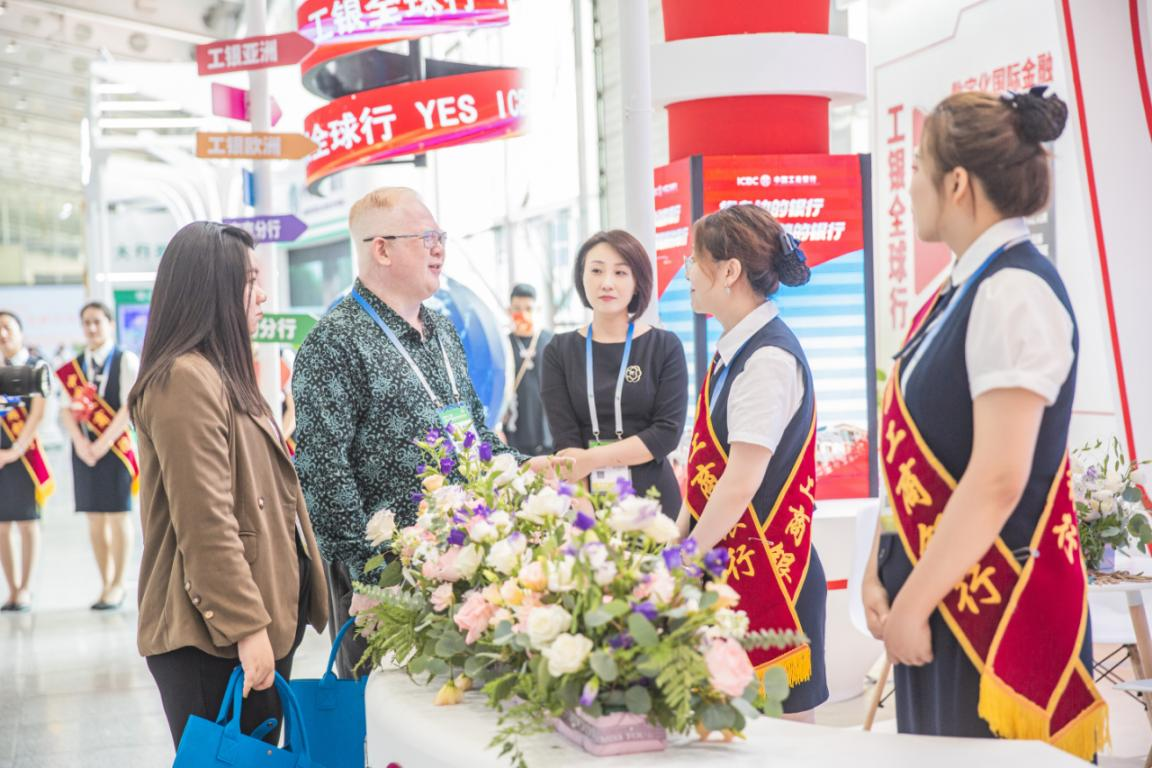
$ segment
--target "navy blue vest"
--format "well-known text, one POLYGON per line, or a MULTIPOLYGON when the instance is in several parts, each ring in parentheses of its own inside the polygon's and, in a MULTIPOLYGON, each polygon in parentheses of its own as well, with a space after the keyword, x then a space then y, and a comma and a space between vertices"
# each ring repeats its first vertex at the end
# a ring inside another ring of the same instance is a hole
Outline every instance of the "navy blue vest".
POLYGON ((1000 534, 1010 549, 1027 547, 1047 501, 1047 495, 1066 449, 1075 388, 1078 354, 1078 332, 1072 307, 1063 283, 1054 265, 1028 240, 1010 248, 994 260, 962 295, 909 375, 904 392, 910 414, 927 444, 954 478, 961 478, 967 467, 973 447, 973 406, 965 353, 968 322, 979 285, 1003 269, 1023 269, 1039 276, 1052 290, 1073 320, 1073 364, 1055 402, 1044 411, 1031 472, 1023 496, 1000 534))
MULTIPOLYGON (((115 414, 123 405, 120 389, 120 365, 123 352, 119 347, 114 347, 109 353, 111 359, 108 365, 108 381, 103 394, 103 398, 115 414)), ((93 370, 84 369, 86 353, 83 353, 77 357, 77 363, 84 371, 86 379, 100 390, 100 383, 98 379, 102 372, 104 365, 92 366, 93 370)))
POLYGON ((765 516, 770 513, 791 472, 808 436, 814 415, 815 403, 811 373, 803 350, 798 340, 782 319, 778 316, 753 335, 732 360, 723 388, 715 397, 712 412, 712 423, 718 440, 729 455, 731 448, 728 437, 727 407, 732 385, 756 351, 767 346, 779 347, 794 356, 803 374, 804 393, 801 405, 788 424, 772 456, 763 481, 751 501, 760 516, 765 516))

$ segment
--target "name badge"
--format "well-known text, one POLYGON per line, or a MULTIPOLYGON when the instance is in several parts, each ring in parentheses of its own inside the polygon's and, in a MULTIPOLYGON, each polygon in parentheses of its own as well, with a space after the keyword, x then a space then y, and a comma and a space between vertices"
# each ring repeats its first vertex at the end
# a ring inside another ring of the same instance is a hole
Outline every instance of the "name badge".
POLYGON ((438 416, 442 426, 447 427, 450 425, 456 428, 457 432, 462 435, 472 429, 474 424, 471 413, 463 403, 457 403, 444 407, 438 411, 438 416))
MULTIPOLYGON (((631 484, 631 471, 629 466, 610 466, 593 470, 589 477, 589 489, 594 494, 616 494, 619 489, 619 481, 623 480, 631 484)), ((591 441, 588 448, 595 448, 613 444, 618 441, 591 441)))

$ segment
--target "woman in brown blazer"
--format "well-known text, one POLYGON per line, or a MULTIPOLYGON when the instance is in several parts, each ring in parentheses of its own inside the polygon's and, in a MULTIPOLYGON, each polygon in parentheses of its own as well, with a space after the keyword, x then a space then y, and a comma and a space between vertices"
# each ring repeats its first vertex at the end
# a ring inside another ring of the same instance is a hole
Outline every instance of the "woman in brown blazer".
MULTIPOLYGON (((233 668, 239 663, 245 672, 242 728, 247 732, 269 717, 281 718, 279 701, 272 687, 275 671, 288 678, 293 656, 308 623, 321 632, 327 620, 326 582, 300 486, 277 425, 257 388, 250 341, 266 298, 259 285, 252 238, 241 229, 199 221, 181 228, 166 248, 157 273, 138 379, 128 401, 139 434, 141 470, 141 512, 144 546, 139 583, 138 645, 158 686, 174 741, 177 745, 190 714, 214 719, 233 668)), ((278 727, 266 737, 272 744, 278 739, 278 727)))

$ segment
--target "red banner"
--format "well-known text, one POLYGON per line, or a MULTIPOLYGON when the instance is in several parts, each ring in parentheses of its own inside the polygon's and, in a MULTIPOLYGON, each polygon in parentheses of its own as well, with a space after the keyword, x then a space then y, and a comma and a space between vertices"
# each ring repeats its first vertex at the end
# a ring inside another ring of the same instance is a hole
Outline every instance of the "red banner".
POLYGON ((441 148, 515 136, 523 132, 526 91, 521 85, 521 72, 514 69, 494 69, 481 72, 432 79, 365 91, 337 99, 310 114, 305 121, 306 133, 318 147, 308 161, 307 182, 310 186, 330 175, 349 168, 376 163, 389 158, 422 153, 441 148))
POLYGON ((690 233, 692 217, 691 160, 687 158, 654 169, 657 279, 657 297, 661 296, 669 284, 684 265, 685 259, 691 252, 690 233))
POLYGON ((315 42, 317 47, 301 65, 307 71, 328 60, 393 41, 421 38, 428 35, 480 27, 503 26, 509 23, 508 0, 304 0, 297 9, 297 21, 299 32, 315 42))
POLYGON ((811 267, 864 247, 864 230, 861 202, 861 182, 858 159, 854 156, 804 155, 766 155, 762 156, 709 156, 704 159, 704 197, 703 212, 707 214, 737 204, 755 204, 769 211, 802 245, 811 267))

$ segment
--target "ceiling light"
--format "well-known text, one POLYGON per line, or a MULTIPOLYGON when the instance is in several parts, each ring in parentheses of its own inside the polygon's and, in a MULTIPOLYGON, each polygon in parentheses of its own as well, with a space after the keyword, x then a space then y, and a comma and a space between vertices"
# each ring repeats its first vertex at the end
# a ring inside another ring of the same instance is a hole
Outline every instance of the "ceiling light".
POLYGON ((2 0, 1 2, 0 0, 0 15, 3 15, 4 11, 5 13, 7 9, 7 4, 6 0, 2 0))
POLYGON ((114 94, 129 95, 138 93, 138 86, 128 83, 116 83, 110 82, 108 83, 100 83, 93 86, 94 92, 98 94, 114 94))
POLYGON ((25 118, 21 118, 19 123, 19 127, 21 131, 27 131, 30 126, 29 121, 25 118))
POLYGON ((27 109, 28 105, 28 101, 24 96, 20 96, 17 101, 15 106, 17 110, 23 110, 27 109))
POLYGON ((20 85, 22 81, 22 78, 19 70, 15 70, 9 79, 9 85, 14 87, 20 85))
POLYGON ((11 55, 17 52, 19 47, 17 42, 11 38, 5 47, 5 53, 11 55))
POLYGON ((59 220, 64 221, 71 217, 73 210, 73 204, 68 202, 63 204, 58 216, 59 220))

